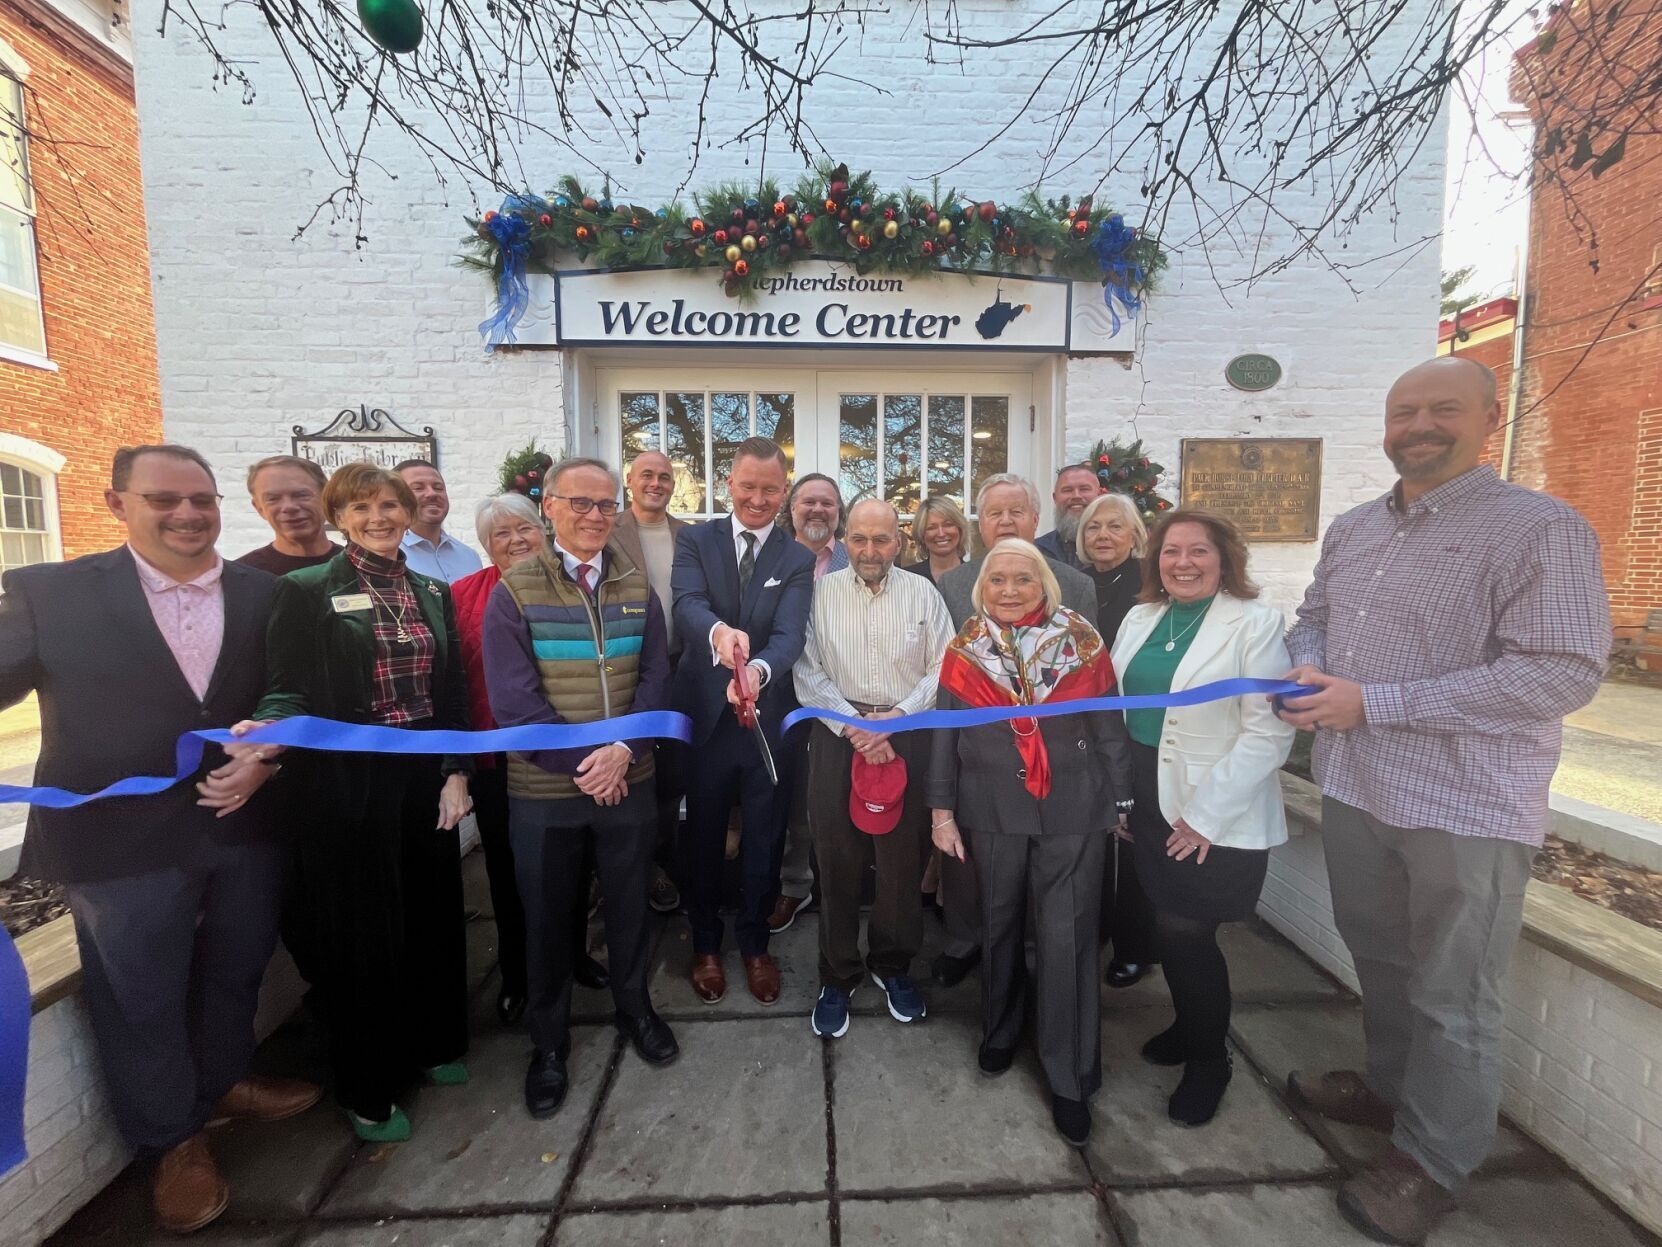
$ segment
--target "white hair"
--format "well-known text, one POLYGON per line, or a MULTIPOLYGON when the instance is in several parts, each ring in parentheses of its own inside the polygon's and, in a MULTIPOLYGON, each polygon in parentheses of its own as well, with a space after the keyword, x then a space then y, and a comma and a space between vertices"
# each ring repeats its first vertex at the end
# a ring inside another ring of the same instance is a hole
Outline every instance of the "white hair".
POLYGON ((1021 487, 1026 494, 1035 517, 1041 513, 1042 502, 1036 486, 1026 478, 1014 473, 998 473, 985 480, 976 494, 975 509, 978 514, 984 509, 983 504, 987 495, 993 488, 1012 485, 1021 487))
POLYGON ((1145 554, 1148 537, 1148 530, 1137 508, 1128 496, 1113 491, 1098 496, 1091 501, 1080 515, 1076 541, 1076 552, 1081 562, 1088 565, 1092 562, 1085 550, 1085 529, 1097 511, 1105 506, 1119 511, 1133 535, 1131 557, 1140 559, 1145 554))
POLYGON ((990 564, 995 555, 1008 554, 1025 558, 1035 567, 1043 588, 1044 606, 1047 618, 1054 615, 1062 605, 1060 585, 1055 574, 1044 554, 1033 543, 1017 538, 1004 538, 994 545, 980 565, 971 592, 971 606, 977 613, 984 612, 983 594, 990 564))
POLYGON ((543 530, 543 519, 535 504, 527 497, 516 492, 508 492, 486 498, 479 503, 475 511, 476 534, 481 547, 489 549, 491 532, 501 515, 507 515, 532 523, 543 530))

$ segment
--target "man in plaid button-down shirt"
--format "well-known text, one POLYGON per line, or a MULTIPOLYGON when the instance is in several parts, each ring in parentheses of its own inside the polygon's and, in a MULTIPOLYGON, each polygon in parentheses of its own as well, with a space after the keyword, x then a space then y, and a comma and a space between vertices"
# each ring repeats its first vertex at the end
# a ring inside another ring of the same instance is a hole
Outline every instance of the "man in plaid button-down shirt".
POLYGON ((1364 996, 1367 1070, 1292 1075, 1292 1094, 1328 1116, 1391 1131, 1394 1145, 1376 1167, 1344 1185, 1340 1209, 1363 1231, 1397 1242, 1421 1242, 1493 1145, 1501 1087, 1502 979, 1521 927, 1523 894, 1547 824, 1549 787, 1560 754, 1562 717, 1592 699, 1606 664, 1612 634, 1597 542, 1587 522, 1561 501, 1506 483, 1479 461, 1485 441, 1502 419, 1492 372, 1473 361, 1446 356, 1411 369, 1395 382, 1387 398, 1384 445, 1401 478, 1389 494, 1334 521, 1287 645, 1298 666, 1291 676, 1322 691, 1284 702, 1283 719, 1318 731, 1314 767, 1323 791, 1323 832, 1337 924, 1352 954, 1364 996))

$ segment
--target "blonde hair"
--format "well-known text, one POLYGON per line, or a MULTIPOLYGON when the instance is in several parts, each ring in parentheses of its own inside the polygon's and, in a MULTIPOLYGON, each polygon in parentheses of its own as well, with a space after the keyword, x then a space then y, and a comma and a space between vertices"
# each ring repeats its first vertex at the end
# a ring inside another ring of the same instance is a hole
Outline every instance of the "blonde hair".
POLYGON ((931 516, 937 514, 945 518, 957 529, 960 539, 960 558, 967 557, 971 547, 971 532, 969 522, 961 509, 947 496, 931 496, 921 503, 910 528, 910 534, 925 559, 929 556, 924 540, 924 532, 931 516))
POLYGON ((1055 574, 1042 552, 1033 543, 1017 538, 1005 538, 996 543, 981 562, 971 593, 971 605, 976 612, 983 612, 983 589, 991 560, 997 555, 1010 554, 1025 557, 1037 567, 1043 589, 1046 617, 1054 615, 1061 605, 1061 590, 1055 574))
POLYGON ((1093 562, 1085 551, 1085 530, 1097 510, 1106 505, 1119 510, 1133 533, 1133 541, 1130 557, 1141 559, 1145 555, 1148 536, 1148 530, 1135 504, 1124 494, 1110 492, 1099 496, 1092 500, 1081 514, 1076 541, 1076 553, 1082 563, 1089 565, 1093 562))

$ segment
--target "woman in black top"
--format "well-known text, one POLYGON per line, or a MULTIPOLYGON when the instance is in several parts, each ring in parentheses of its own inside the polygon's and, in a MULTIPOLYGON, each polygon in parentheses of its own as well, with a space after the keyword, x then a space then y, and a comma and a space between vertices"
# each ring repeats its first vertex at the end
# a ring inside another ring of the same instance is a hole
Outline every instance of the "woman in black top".
POLYGON ((940 577, 960 565, 968 555, 970 540, 969 522, 956 504, 945 496, 932 496, 921 504, 911 526, 913 544, 926 556, 920 561, 901 568, 924 577, 937 584, 940 577))
MULTIPOLYGON (((1140 565, 1148 532, 1132 500, 1124 494, 1106 493, 1093 500, 1081 515, 1077 540, 1077 555, 1096 586, 1096 626, 1110 646, 1125 616, 1136 603, 1142 584, 1140 565)), ((1115 844, 1104 880, 1101 937, 1111 951, 1105 978, 1111 987, 1131 987, 1148 973, 1157 960, 1153 946, 1153 910, 1139 882, 1130 843, 1122 836, 1115 844)))

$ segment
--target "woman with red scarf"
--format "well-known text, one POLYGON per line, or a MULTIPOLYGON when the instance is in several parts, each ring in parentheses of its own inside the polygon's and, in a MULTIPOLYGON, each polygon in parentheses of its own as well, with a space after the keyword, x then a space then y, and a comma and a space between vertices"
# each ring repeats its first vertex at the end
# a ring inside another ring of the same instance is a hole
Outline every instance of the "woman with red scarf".
MULTIPOLYGON (((978 1064, 988 1076, 1008 1071, 1024 1024, 1028 895, 1033 895, 1038 1055, 1050 1088, 1056 1128, 1071 1145, 1084 1147, 1091 1127, 1087 1101, 1101 1083, 1098 922, 1109 837, 1130 801, 1129 739, 1121 715, 1079 713, 1010 720, 936 732, 928 788, 934 845, 974 867, 983 901, 983 1037, 978 1064)), ((982 566, 970 598, 976 610, 947 649, 940 679, 941 709, 1045 704, 1107 695, 1115 686, 1114 672, 1103 640, 1087 619, 1061 606, 1058 583, 1039 550, 1027 541, 1007 538, 993 547, 982 566)))

